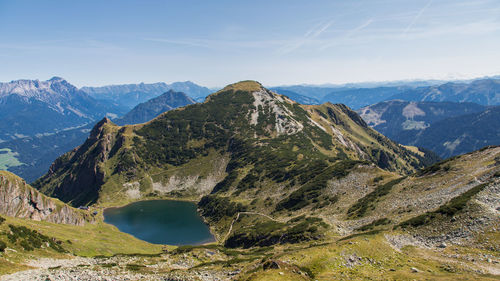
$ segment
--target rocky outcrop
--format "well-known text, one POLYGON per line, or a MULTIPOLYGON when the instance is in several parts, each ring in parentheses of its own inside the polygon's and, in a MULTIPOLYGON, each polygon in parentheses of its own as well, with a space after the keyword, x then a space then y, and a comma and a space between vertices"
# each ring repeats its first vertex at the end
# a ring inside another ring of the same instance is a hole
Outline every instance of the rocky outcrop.
POLYGON ((84 225, 89 216, 82 211, 72 208, 56 199, 45 196, 27 184, 24 180, 8 172, 0 171, 0 213, 8 216, 31 219, 38 221, 46 221, 56 223, 78 225, 84 225))

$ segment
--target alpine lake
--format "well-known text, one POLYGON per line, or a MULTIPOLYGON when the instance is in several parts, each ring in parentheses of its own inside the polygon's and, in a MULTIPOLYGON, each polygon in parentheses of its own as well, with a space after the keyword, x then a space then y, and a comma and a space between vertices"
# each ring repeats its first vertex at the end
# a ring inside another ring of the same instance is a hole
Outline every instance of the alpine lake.
POLYGON ((104 222, 114 225, 121 231, 130 234, 139 239, 156 244, 179 245, 197 245, 216 241, 215 240, 208 227, 198 213, 196 204, 191 202, 168 200, 151 200, 132 203, 122 207, 108 208, 104 210, 104 222))

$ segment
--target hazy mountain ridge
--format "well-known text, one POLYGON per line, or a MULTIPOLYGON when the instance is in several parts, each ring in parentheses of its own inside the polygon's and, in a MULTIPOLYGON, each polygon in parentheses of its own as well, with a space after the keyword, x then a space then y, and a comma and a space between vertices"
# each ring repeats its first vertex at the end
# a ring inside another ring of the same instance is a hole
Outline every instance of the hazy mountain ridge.
POLYGON ((142 123, 149 121, 156 117, 162 113, 175 108, 184 106, 195 103, 195 101, 182 92, 177 92, 170 90, 157 97, 151 99, 134 107, 132 110, 122 117, 112 121, 118 125, 130 125, 142 123))
POLYGON ((351 84, 326 86, 302 85, 275 87, 270 89, 276 89, 289 90, 305 96, 314 98, 322 102, 342 103, 354 109, 358 109, 362 107, 384 101, 397 99, 409 101, 462 102, 466 102, 477 103, 483 105, 500 105, 500 79, 497 77, 485 78, 453 82, 439 81, 428 81, 414 82, 410 81, 370 83, 355 83, 351 84))
POLYGON ((459 83, 449 82, 441 85, 419 88, 413 90, 409 90, 397 95, 392 96, 395 98, 411 101, 439 101, 462 102, 471 102, 483 105, 500 105, 500 79, 479 79, 468 83, 459 83))
POLYGON ((357 111, 370 126, 390 138, 402 144, 417 146, 434 151, 443 158, 474 151, 488 145, 500 145, 500 134, 498 129, 500 124, 499 107, 489 107, 472 103, 432 102, 412 102, 395 100, 378 103, 361 109, 357 111))
POLYGON ((97 101, 62 78, 55 77, 47 81, 29 80, 20 80, 0 84, 0 122, 0 139, 7 140, 27 136, 33 136, 37 134, 52 133, 65 129, 84 125, 100 119, 108 115, 122 115, 123 109, 113 105, 97 101))
POLYGON ((315 105, 320 104, 319 100, 318 99, 299 94, 295 92, 292 91, 279 88, 271 88, 269 89, 279 94, 287 96, 288 98, 301 104, 311 105, 315 105))
MULTIPOLYGON (((52 133, 38 134, 34 136, 24 136, 20 139, 8 140, 0 143, 0 149, 10 149, 15 156, 8 156, 14 158, 21 163, 7 165, 8 170, 20 176, 29 182, 34 181, 47 172, 52 162, 57 158, 63 154, 82 144, 88 136, 88 134, 97 121, 93 121, 88 124, 77 128, 58 131, 52 133)), ((133 124, 147 122, 163 112, 175 108, 189 104, 194 103, 194 101, 183 93, 170 91, 141 105, 139 105, 121 118, 115 120, 120 124, 133 124)), ((7 155, 2 156, 5 162, 9 160, 7 155)), ((46 122, 54 122, 52 119, 46 122)))
POLYGON ((366 88, 350 89, 336 90, 324 96, 321 100, 323 102, 327 102, 342 103, 347 105, 353 108, 353 109, 357 109, 392 97, 397 96, 410 88, 402 85, 397 87, 386 87, 366 88))
POLYGON ((427 148, 438 153, 441 157, 445 158, 473 151, 488 145, 498 145, 500 142, 500 106, 497 106, 488 108, 484 111, 455 117, 451 117, 437 122, 432 125, 415 136, 408 144, 415 145, 427 148))
POLYGON ((176 82, 169 84, 163 82, 148 84, 144 83, 134 84, 112 85, 99 87, 83 87, 80 89, 96 99, 101 100, 113 101, 130 109, 141 103, 145 102, 162 94, 170 90, 172 90, 185 93, 193 99, 204 97, 213 92, 210 89, 196 84, 190 81, 184 82, 176 82))

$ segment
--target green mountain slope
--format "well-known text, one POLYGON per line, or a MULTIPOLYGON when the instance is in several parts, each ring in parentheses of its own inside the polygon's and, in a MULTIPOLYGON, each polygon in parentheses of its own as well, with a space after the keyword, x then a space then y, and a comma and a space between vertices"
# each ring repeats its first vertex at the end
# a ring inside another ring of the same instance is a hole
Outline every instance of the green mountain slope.
MULTIPOLYGON (((226 182, 250 172, 261 181, 290 182, 290 190, 305 183, 295 177, 312 169, 319 173, 333 164, 344 160, 367 161, 387 170, 408 173, 421 166, 422 158, 385 138, 368 127, 358 115, 343 105, 302 106, 282 96, 272 93, 255 82, 242 82, 229 86, 210 96, 205 103, 192 105, 178 110, 170 111, 143 125, 118 127, 105 118, 93 129, 88 139, 82 146, 58 159, 53 165, 50 172, 34 184, 43 191, 75 205, 94 203, 98 200, 102 203, 126 199, 129 188, 139 188, 141 195, 171 193, 175 181, 185 182, 178 192, 199 196, 209 193, 228 174, 226 182), (204 169, 195 169, 194 165, 205 165, 204 169), (186 182, 189 177, 192 182, 189 186, 186 182), (106 194, 113 194, 113 198, 108 198, 106 194), (182 166, 182 173, 177 172, 182 166)), ((220 189, 223 182, 216 189, 220 189)))

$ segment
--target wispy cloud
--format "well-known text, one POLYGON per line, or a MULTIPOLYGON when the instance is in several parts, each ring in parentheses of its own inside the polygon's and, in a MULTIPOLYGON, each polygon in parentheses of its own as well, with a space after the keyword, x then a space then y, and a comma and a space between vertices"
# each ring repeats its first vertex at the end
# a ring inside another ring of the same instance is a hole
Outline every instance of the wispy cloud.
POLYGON ((416 15, 409 24, 406 28, 403 33, 403 36, 407 34, 415 24, 417 21, 422 15, 428 7, 432 4, 434 0, 429 0, 425 6, 421 9, 420 9, 416 15))
POLYGON ((176 45, 180 45, 193 47, 212 48, 211 46, 213 45, 211 41, 207 40, 193 39, 183 39, 179 40, 175 39, 155 38, 143 38, 143 40, 147 41, 163 43, 176 45))
POLYGON ((211 39, 203 39, 189 38, 179 39, 157 38, 143 38, 143 40, 148 41, 168 44, 210 49, 214 50, 218 50, 239 49, 237 48, 248 49, 269 48, 274 46, 278 46, 284 44, 284 40, 247 40, 235 41, 211 39))
POLYGON ((361 24, 343 33, 340 37, 334 38, 327 40, 320 46, 320 50, 324 50, 334 46, 338 44, 341 42, 345 41, 352 37, 364 29, 369 26, 375 21, 372 17, 361 24))
POLYGON ((325 23, 321 23, 316 25, 305 33, 305 35, 284 45, 284 46, 279 49, 280 54, 286 54, 291 52, 313 41, 330 28, 334 21, 330 21, 325 23))

